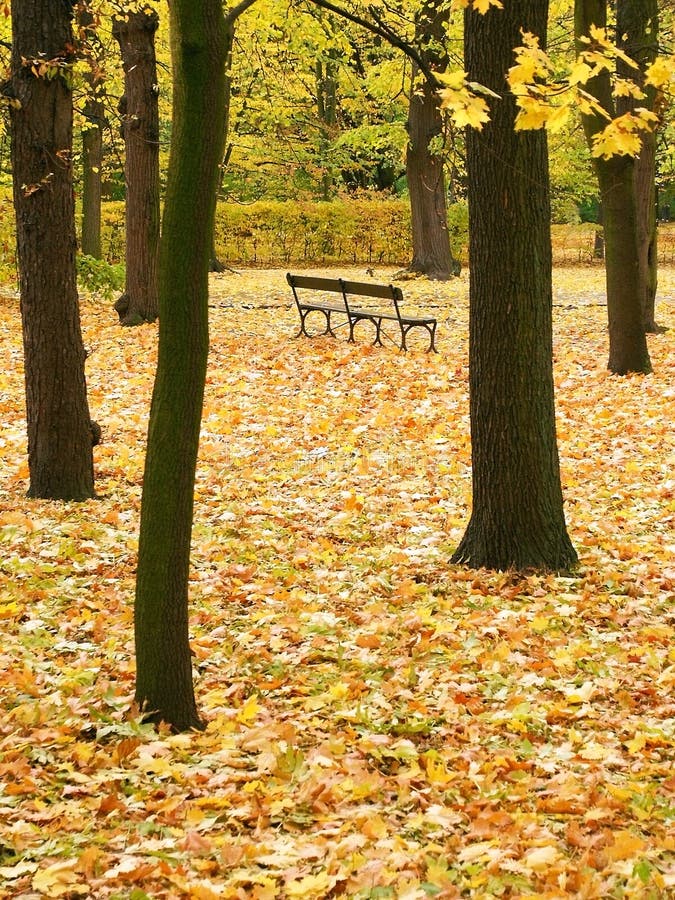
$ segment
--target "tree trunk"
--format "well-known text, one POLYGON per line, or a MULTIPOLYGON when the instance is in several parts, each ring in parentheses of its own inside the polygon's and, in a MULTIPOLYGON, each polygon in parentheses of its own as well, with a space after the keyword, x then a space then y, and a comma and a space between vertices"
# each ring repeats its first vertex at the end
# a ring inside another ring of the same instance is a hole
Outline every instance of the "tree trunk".
POLYGON ((85 110, 85 116, 89 119, 89 123, 82 133, 83 159, 81 250, 85 255, 101 259, 101 215, 102 183, 101 170, 103 159, 103 143, 101 122, 103 114, 102 104, 98 101, 89 101, 85 110))
POLYGON ((173 126, 160 255, 159 298, 160 302, 159 351, 150 418, 143 488, 135 608, 135 631, 137 674, 136 701, 149 719, 168 722, 175 731, 201 727, 194 696, 188 629, 188 580, 194 484, 208 348, 208 275, 219 164, 222 158, 225 86, 225 61, 231 35, 226 26, 220 0, 173 0, 170 6, 174 87, 173 126))
POLYGON ((92 436, 85 381, 85 355, 80 326, 75 259, 76 246, 72 170, 72 93, 68 78, 56 73, 51 63, 58 60, 66 77, 73 57, 72 4, 61 0, 12 0, 12 78, 5 91, 11 98, 11 147, 24 350, 30 496, 50 499, 81 500, 94 496, 92 436))
MULTIPOLYGON (((657 333, 662 330, 655 321, 655 303, 658 280, 656 192, 656 132, 643 133, 641 152, 635 161, 634 177, 640 288, 642 300, 642 317, 645 330, 650 333, 657 333)), ((640 76, 626 66, 621 75, 643 81, 641 74, 658 56, 659 30, 659 17, 658 0, 617 0, 617 41, 621 47, 640 67, 640 76)), ((637 105, 655 111, 657 104, 657 92, 654 87, 640 84, 645 96, 638 101, 619 99, 618 104, 619 112, 624 112, 637 105)))
MULTIPOLYGON (((84 73, 87 94, 84 106, 83 113, 86 123, 82 130, 82 212, 80 249, 83 254, 97 259, 101 259, 101 212, 102 190, 103 128, 105 121, 104 105, 102 99, 104 87, 93 67, 84 73)), ((78 2, 76 10, 77 23, 79 30, 79 39, 91 53, 95 46, 99 56, 104 52, 97 39, 95 22, 93 14, 85 4, 78 2)))
POLYGON ((594 163, 601 194, 604 218, 605 256, 609 334, 609 355, 608 368, 613 374, 623 375, 633 372, 649 373, 651 368, 642 315, 642 295, 637 238, 636 203, 634 185, 635 164, 632 157, 618 156, 607 160, 595 158, 594 163))
POLYGON ((642 289, 642 318, 646 333, 659 333, 666 330, 656 322, 656 297, 658 285, 657 219, 655 174, 656 170, 656 153, 657 141, 655 133, 644 134, 641 152, 635 163, 635 186, 639 264, 642 289))
MULTIPOLYGON (((609 355, 608 368, 612 373, 622 375, 633 372, 648 373, 651 369, 642 314, 643 291, 640 276, 634 179, 635 162, 630 156, 616 156, 606 160, 594 156, 593 162, 599 185, 604 221, 606 280, 609 329, 609 355)), ((589 34, 591 25, 607 27, 607 0, 575 0, 575 34, 578 49, 585 48, 578 39, 589 34)), ((604 71, 587 83, 586 88, 612 119, 616 113, 609 73, 604 71)), ((604 129, 607 120, 597 113, 592 115, 581 115, 588 146, 592 149, 594 136, 604 129)))
POLYGON ((491 120, 482 131, 467 130, 467 160, 469 196, 470 286, 470 402, 473 479, 473 510, 467 530, 453 558, 453 562, 494 569, 567 570, 578 560, 566 531, 556 442, 552 361, 552 265, 547 144, 545 131, 515 132, 515 102, 506 89, 505 75, 513 60, 513 48, 521 42, 521 28, 545 39, 548 7, 546 0, 510 0, 501 11, 493 8, 483 15, 472 9, 465 13, 465 63, 471 80, 487 86, 504 99, 492 102, 491 120))
POLYGON ((158 95, 155 52, 155 35, 158 25, 158 15, 153 11, 145 9, 114 20, 113 33, 120 45, 125 77, 125 92, 120 105, 122 116, 122 130, 125 142, 126 219, 126 277, 125 292, 114 304, 123 325, 134 325, 154 321, 158 314, 158 255, 160 227, 159 162, 159 128, 158 95))
POLYGON ((324 62, 317 60, 315 67, 315 79, 318 117, 320 123, 320 143, 321 163, 323 170, 321 182, 322 188, 322 198, 325 202, 330 200, 334 189, 334 181, 333 168, 330 162, 330 145, 336 134, 338 102, 337 95, 337 65, 329 59, 324 62))
MULTIPOLYGON (((231 143, 228 143, 232 88, 232 45, 234 41, 234 25, 232 25, 228 51, 225 66, 224 122, 223 127, 223 141, 227 146, 219 166, 216 193, 216 211, 217 209, 217 202, 220 197, 224 176, 233 148, 231 143)), ((216 273, 222 273, 230 270, 227 264, 219 259, 216 246, 215 223, 214 219, 214 229, 212 233, 209 271, 216 273)))
MULTIPOLYGON (((406 173, 411 206, 411 222, 413 257, 408 271, 427 275, 430 279, 446 280, 459 273, 459 266, 452 255, 448 229, 444 159, 438 148, 430 148, 430 142, 443 134, 443 124, 438 94, 426 79, 419 89, 414 88, 418 70, 413 66, 413 88, 409 104, 408 143, 406 158, 406 173)), ((416 24, 416 39, 432 68, 441 72, 447 67, 447 57, 439 48, 443 46, 448 15, 448 5, 439 7, 435 0, 425 0, 416 24)))

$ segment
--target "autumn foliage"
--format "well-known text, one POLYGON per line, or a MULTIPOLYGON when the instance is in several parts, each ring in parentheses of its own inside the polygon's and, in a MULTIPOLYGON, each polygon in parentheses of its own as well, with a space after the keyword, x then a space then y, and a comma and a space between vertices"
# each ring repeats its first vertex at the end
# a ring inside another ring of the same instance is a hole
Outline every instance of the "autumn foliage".
MULTIPOLYGON (((91 410, 103 428, 103 443, 95 449, 99 499, 75 505, 26 500, 25 432, 18 299, 8 293, 0 297, 1 476, 0 485, 0 616, 3 628, 0 673, 0 897, 192 898, 457 897, 668 897, 675 888, 673 689, 675 685, 673 412, 675 373, 672 333, 649 337, 654 375, 618 379, 607 374, 603 271, 567 269, 554 278, 555 369, 560 453, 568 526, 582 566, 573 577, 523 576, 467 571, 447 565, 469 517, 470 469, 467 381, 467 282, 406 284, 407 303, 438 316, 440 354, 407 353, 325 338, 293 341, 297 316, 280 270, 212 278, 212 336, 196 498, 190 627, 198 698, 208 724, 205 733, 173 736, 140 723, 133 711, 132 599, 144 448, 157 328, 120 331, 107 305, 88 298, 82 308, 91 410)), ((671 327, 675 273, 661 272, 661 318, 671 327)), ((363 269, 339 272, 363 280, 363 269)))

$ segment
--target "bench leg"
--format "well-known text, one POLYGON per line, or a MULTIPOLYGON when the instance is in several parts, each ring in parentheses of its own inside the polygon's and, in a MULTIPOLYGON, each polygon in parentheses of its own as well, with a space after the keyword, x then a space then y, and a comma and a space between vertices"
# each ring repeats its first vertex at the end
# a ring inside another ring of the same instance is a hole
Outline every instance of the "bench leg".
POLYGON ((303 336, 310 338, 312 337, 306 329, 306 319, 311 312, 320 312, 324 315, 326 322, 325 330, 320 334, 336 337, 331 324, 331 311, 322 309, 307 309, 300 312, 301 322, 300 329, 295 338, 303 336))
POLYGON ((361 321, 370 321, 375 325, 376 331, 375 340, 373 341, 373 345, 383 346, 381 338, 381 331, 382 319, 376 316, 370 316, 360 315, 358 316, 350 317, 349 323, 350 331, 349 340, 351 343, 355 343, 354 333, 356 325, 361 321))
POLYGON ((430 344, 427 352, 432 352, 438 353, 437 349, 435 345, 435 335, 437 324, 435 321, 433 324, 428 327, 430 335, 430 344))
POLYGON ((418 323, 405 326, 401 325, 401 330, 402 336, 400 350, 404 351, 408 351, 407 342, 407 335, 414 327, 423 327, 428 331, 430 338, 430 342, 426 352, 438 352, 435 345, 435 335, 437 323, 434 322, 430 324, 422 323, 418 323))

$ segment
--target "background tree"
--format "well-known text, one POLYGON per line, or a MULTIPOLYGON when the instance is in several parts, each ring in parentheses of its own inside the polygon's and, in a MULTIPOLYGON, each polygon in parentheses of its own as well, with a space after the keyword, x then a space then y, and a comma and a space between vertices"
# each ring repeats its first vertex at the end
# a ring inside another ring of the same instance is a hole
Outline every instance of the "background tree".
POLYGON ((155 35, 160 21, 157 12, 148 6, 115 18, 113 24, 113 34, 119 42, 124 71, 124 94, 120 102, 120 109, 125 147, 126 220, 126 280, 125 291, 115 304, 121 323, 131 325, 154 321, 158 313, 158 261, 160 226, 160 195, 158 86, 155 50, 155 35))
POLYGON ((28 496, 55 499, 80 500, 94 496, 93 454, 94 433, 101 434, 90 419, 85 380, 85 355, 80 326, 75 263, 76 246, 72 170, 72 123, 73 3, 62 0, 13 0, 11 78, 4 91, 10 97, 11 149, 24 352, 30 484, 28 496))
MULTIPOLYGON (((651 369, 643 319, 643 295, 637 233, 637 211, 635 187, 635 161, 632 155, 614 152, 607 156, 593 154, 593 163, 599 185, 604 227, 608 320, 609 324, 609 371, 621 375, 633 372, 648 373, 651 369)), ((582 115, 582 121, 589 148, 596 150, 594 141, 604 130, 608 120, 616 118, 617 110, 609 71, 605 68, 586 83, 585 88, 595 98, 600 110, 582 115)), ((588 49, 592 27, 607 28, 607 0, 575 0, 575 34, 579 53, 588 49)))
POLYGON ((545 131, 515 131, 516 105, 506 88, 505 74, 513 62, 513 50, 521 41, 521 29, 539 36, 545 42, 548 7, 546 0, 509 0, 502 10, 491 8, 483 16, 472 7, 465 12, 465 64, 470 80, 484 85, 503 99, 491 101, 491 119, 482 130, 470 129, 467 134, 467 164, 469 189, 470 277, 470 404, 472 455, 473 508, 468 527, 451 561, 479 568, 565 570, 577 561, 566 530, 556 441, 552 363, 552 271, 547 146, 545 131))
POLYGON ((103 130, 105 125, 104 76, 101 66, 101 48, 96 29, 96 18, 86 2, 77 3, 77 21, 80 51, 84 51, 88 65, 84 75, 85 93, 82 113, 85 123, 81 130, 82 138, 82 216, 80 249, 83 254, 99 259, 101 255, 101 223, 103 144, 103 130))
MULTIPOLYGON (((413 257, 409 268, 411 272, 424 274, 433 279, 445 280, 459 273, 459 267, 452 255, 447 224, 447 200, 443 143, 444 122, 436 85, 425 78, 418 82, 419 67, 414 64, 412 87, 409 106, 408 132, 409 138, 406 156, 406 171, 411 207, 411 226, 413 257)), ((449 62, 445 46, 446 28, 449 17, 449 5, 443 0, 424 0, 416 16, 415 42, 433 72, 444 72, 449 62)))
POLYGON ((171 38, 174 86, 173 124, 160 253, 159 305, 159 352, 150 416, 143 488, 135 603, 136 701, 148 718, 169 723, 177 731, 201 726, 194 695, 188 632, 188 582, 195 475, 208 350, 208 277, 219 165, 223 155, 226 79, 225 68, 235 18, 254 1, 247 0, 224 15, 220 0, 173 0, 171 7, 171 38))
MULTIPOLYGON (((655 304, 658 280, 656 186, 656 163, 657 131, 653 129, 643 133, 641 148, 634 165, 634 181, 640 288, 643 324, 647 332, 657 333, 661 330, 655 320, 655 304)), ((636 78, 644 95, 638 101, 634 98, 618 98, 616 111, 623 113, 632 110, 638 104, 652 111, 656 110, 659 92, 652 86, 644 83, 644 70, 657 58, 659 47, 659 17, 658 0, 617 0, 616 10, 617 20, 617 43, 639 67, 637 74, 624 70, 624 76, 636 78)))

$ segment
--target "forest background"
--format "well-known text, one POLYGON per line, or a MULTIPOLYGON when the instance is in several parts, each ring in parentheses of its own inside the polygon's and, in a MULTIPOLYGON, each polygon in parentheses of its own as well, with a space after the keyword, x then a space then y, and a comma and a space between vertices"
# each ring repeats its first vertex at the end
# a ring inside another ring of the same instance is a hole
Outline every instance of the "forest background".
MULTIPOLYGON (((414 80, 411 60, 398 49, 352 24, 346 25, 317 7, 266 1, 256 3, 237 23, 232 55, 228 138, 218 199, 215 241, 218 258, 229 265, 277 266, 351 263, 407 265, 410 255, 410 211, 405 173, 406 126, 414 80)), ((124 80, 111 16, 97 27, 93 59, 83 64, 75 89, 74 173, 76 185, 83 186, 83 141, 93 125, 102 129, 103 144, 100 171, 102 185, 101 258, 107 265, 79 259, 85 285, 114 291, 123 281, 125 242, 125 207, 124 148, 120 102, 124 92, 124 80), (97 113, 91 113, 92 88, 83 71, 93 64, 96 80, 97 113)), ((579 119, 570 121, 568 126, 549 138, 553 235, 556 263, 586 263, 598 258, 597 234, 600 217, 597 183, 579 119)), ((433 149, 445 159, 449 228, 453 253, 463 264, 467 263, 468 222, 463 132, 448 117, 433 149)), ((657 140, 657 209, 662 224, 659 251, 662 263, 675 260, 672 231, 666 224, 675 213, 675 162, 672 117, 664 108, 657 140)), ((160 179, 164 186, 171 130, 171 75, 167 8, 159 2, 159 26, 155 39, 158 83, 160 179)), ((16 277, 8 129, 4 124, 0 146, 0 277, 8 282, 16 277)), ((551 5, 549 47, 563 69, 574 56, 572 6, 567 0, 557 0, 551 5)), ((447 44, 451 67, 461 65, 462 23, 456 16, 449 26, 447 44)), ((661 39, 667 52, 673 10, 665 4, 661 39)), ((402 32, 409 31, 414 9, 396 8, 402 32)), ((5 55, 10 37, 5 17, 5 55)), ((81 216, 82 190, 76 195, 81 216)))

